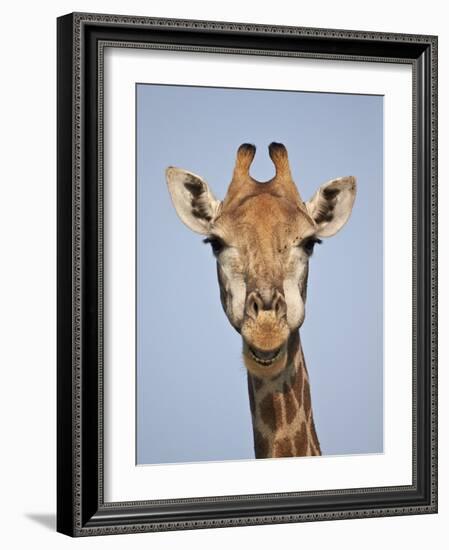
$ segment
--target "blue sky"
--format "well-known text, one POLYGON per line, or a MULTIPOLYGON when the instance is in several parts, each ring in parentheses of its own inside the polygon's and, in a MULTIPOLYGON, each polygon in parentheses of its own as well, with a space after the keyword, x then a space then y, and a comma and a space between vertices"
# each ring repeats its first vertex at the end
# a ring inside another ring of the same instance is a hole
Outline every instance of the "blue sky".
POLYGON ((246 459, 254 457, 245 371, 241 359, 241 338, 229 324, 220 304, 215 262, 208 246, 179 221, 169 198, 163 173, 170 164, 193 171, 207 180, 217 198, 223 198, 230 180, 237 148, 243 142, 254 143, 258 149, 251 171, 256 179, 267 180, 275 173, 266 148, 271 141, 283 142, 288 149, 292 172, 303 199, 308 200, 320 184, 338 176, 355 175, 358 181, 358 192, 352 215, 342 231, 319 246, 311 260, 305 322, 300 332, 311 383, 314 416, 323 454, 355 454, 382 452, 383 431, 383 322, 383 98, 379 96, 171 86, 143 84, 137 86, 137 460, 138 464, 246 459))

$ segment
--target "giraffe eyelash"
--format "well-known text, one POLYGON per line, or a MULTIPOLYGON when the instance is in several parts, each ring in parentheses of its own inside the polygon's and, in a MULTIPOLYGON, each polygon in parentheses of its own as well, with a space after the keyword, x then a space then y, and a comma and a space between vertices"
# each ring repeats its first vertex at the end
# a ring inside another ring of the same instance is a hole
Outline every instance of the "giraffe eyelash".
POLYGON ((314 246, 316 244, 322 244, 322 240, 318 238, 314 237, 310 237, 312 238, 307 239, 299 245, 300 247, 304 249, 309 256, 311 256, 313 252, 314 246))
POLYGON ((216 236, 211 235, 213 236, 208 237, 203 240, 203 243, 208 244, 210 244, 214 255, 218 255, 225 247, 226 245, 223 240, 216 236))

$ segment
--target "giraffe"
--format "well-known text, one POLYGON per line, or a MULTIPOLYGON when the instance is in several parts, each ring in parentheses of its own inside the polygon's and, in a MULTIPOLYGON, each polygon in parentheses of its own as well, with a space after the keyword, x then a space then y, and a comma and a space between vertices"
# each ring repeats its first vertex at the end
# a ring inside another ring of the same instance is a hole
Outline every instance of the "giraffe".
POLYGON ((309 201, 303 201, 293 180, 286 146, 274 142, 269 145, 269 154, 275 168, 275 176, 266 182, 256 181, 249 172, 256 150, 255 145, 244 143, 238 149, 233 174, 224 201, 217 200, 206 182, 196 174, 176 167, 167 167, 166 178, 173 205, 180 219, 192 230, 206 237, 203 241, 210 244, 216 260, 221 303, 229 322, 241 334, 243 360, 246 370, 256 458, 266 458, 322 455, 313 419, 309 379, 302 348, 299 330, 304 321, 309 263, 315 244, 339 231, 349 219, 356 194, 356 180, 354 176, 339 177, 321 185, 309 201))

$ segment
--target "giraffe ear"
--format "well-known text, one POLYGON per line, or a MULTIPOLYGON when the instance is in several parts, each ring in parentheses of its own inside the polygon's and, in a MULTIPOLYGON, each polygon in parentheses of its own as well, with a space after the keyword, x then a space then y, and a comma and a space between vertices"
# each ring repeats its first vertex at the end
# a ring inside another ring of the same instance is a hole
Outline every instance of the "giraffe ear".
POLYGON ((316 235, 320 237, 330 237, 337 233, 345 224, 349 218, 351 213, 356 194, 356 178, 352 176, 348 176, 332 180, 321 186, 312 198, 306 205, 308 211, 315 223, 317 227, 316 235))
POLYGON ((166 179, 173 204, 179 217, 187 227, 196 232, 205 235, 209 233, 210 227, 216 216, 221 202, 215 198, 204 180, 198 176, 185 170, 173 167, 169 167, 166 171, 166 179))

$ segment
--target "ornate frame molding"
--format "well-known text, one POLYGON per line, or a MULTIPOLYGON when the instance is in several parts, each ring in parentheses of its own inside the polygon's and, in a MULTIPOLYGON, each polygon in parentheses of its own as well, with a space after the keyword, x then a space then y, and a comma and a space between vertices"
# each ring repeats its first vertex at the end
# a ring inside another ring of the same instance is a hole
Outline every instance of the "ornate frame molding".
POLYGON ((58 531, 74 536, 81 536, 154 531, 430 513, 437 512, 437 38, 433 36, 186 20, 76 13, 59 18, 58 25, 58 531), (112 45, 116 47, 149 48, 234 54, 286 56, 412 64, 413 70, 413 124, 414 136, 413 165, 414 214, 413 225, 413 343, 414 443, 413 484, 409 487, 390 487, 304 493, 291 493, 114 503, 104 503, 102 474, 103 380, 103 257, 103 144, 103 49, 112 45), (267 513, 266 506, 278 499, 297 507, 295 512, 267 513), (97 420, 93 429, 82 420, 93 413, 97 420), (96 121, 89 120, 85 113, 95 105, 96 121), (221 512, 210 515, 207 508, 221 504, 221 512), (171 506, 170 514, 163 514, 161 506, 171 506), (95 313, 87 312, 87 304, 93 304, 95 313), (85 236, 88 232, 92 242, 88 245, 85 236), (184 40, 178 43, 179 32, 184 40))

